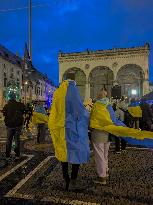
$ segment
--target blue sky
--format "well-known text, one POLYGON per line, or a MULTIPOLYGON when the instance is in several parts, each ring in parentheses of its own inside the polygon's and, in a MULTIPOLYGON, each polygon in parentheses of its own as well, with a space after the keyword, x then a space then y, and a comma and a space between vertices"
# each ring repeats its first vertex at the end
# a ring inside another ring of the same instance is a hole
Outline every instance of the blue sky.
MULTIPOLYGON (((151 0, 32 0, 33 5, 39 4, 44 4, 44 6, 33 8, 33 64, 39 70, 46 74, 57 84, 58 82, 58 67, 57 56, 59 49, 64 52, 79 51, 83 51, 87 49, 95 50, 98 49, 109 49, 115 47, 121 47, 140 46, 149 41, 151 47, 150 64, 150 80, 153 81, 153 1, 151 0)), ((25 40, 28 41, 28 10, 26 9, 11 10, 6 12, 4 10, 27 7, 28 3, 28 0, 0 0, 0 23, 1 27, 0 36, 0 43, 15 53, 17 52, 22 56, 23 54, 25 40)))

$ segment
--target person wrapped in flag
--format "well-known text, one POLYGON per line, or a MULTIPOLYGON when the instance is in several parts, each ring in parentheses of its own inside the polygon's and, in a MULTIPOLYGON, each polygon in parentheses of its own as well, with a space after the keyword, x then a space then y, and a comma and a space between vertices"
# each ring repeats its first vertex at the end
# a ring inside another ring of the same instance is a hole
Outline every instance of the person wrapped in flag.
MULTIPOLYGON (((94 112, 99 112, 99 110, 96 111, 94 108, 96 103, 99 103, 107 107, 109 104, 109 100, 107 97, 107 92, 105 88, 102 88, 99 93, 97 97, 97 102, 92 106, 94 106, 91 111, 90 121, 91 133, 91 142, 92 142, 95 159, 96 166, 98 177, 98 179, 93 182, 98 183, 104 185, 106 184, 108 173, 109 168, 108 167, 108 153, 110 144, 109 139, 109 134, 107 131, 99 130, 101 129, 96 129, 96 127, 92 126, 93 124, 92 119, 93 121, 93 116, 94 112)), ((99 117, 100 117, 98 113, 95 113, 97 118, 96 121, 97 123, 102 124, 102 122, 100 121, 98 122, 99 117)), ((107 119, 103 119, 104 122, 107 119)), ((105 118, 105 115, 102 117, 105 118)))
POLYGON ((90 127, 92 130, 92 141, 94 145, 95 160, 96 162, 97 172, 99 177, 95 182, 102 184, 106 184, 106 180, 108 169, 108 148, 109 150, 108 133, 109 133, 116 136, 124 138, 128 144, 140 145, 143 146, 153 148, 153 132, 146 131, 142 131, 137 129, 131 128, 126 127, 125 124, 116 118, 112 107, 107 97, 107 91, 103 88, 102 88, 99 95, 98 99, 94 104, 91 111, 90 116, 90 127))
POLYGON ((77 188, 77 177, 79 169, 80 164, 89 162, 89 155, 90 151, 89 146, 88 132, 89 118, 89 112, 85 108, 82 101, 77 87, 75 81, 69 80, 65 80, 60 86, 54 93, 52 106, 50 112, 48 126, 49 127, 54 146, 55 150, 55 155, 57 159, 61 162, 64 181, 66 190, 73 189, 77 188), (68 163, 72 164, 71 180, 68 173, 68 163))
POLYGON ((130 105, 128 107, 128 111, 132 117, 131 127, 138 129, 139 129, 139 119, 142 118, 142 111, 140 107, 140 101, 135 99, 136 98, 132 98, 131 101, 130 105))
POLYGON ((43 103, 41 102, 37 102, 37 103, 34 109, 32 119, 32 124, 37 125, 38 132, 37 137, 37 143, 44 142, 45 138, 46 128, 46 126, 48 122, 48 118, 47 113, 44 107, 43 108, 43 103))

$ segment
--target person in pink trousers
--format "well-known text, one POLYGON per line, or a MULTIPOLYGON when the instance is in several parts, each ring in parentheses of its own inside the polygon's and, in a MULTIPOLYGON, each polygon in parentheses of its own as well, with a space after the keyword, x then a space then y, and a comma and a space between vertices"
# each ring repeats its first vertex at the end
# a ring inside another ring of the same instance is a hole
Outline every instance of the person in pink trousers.
MULTIPOLYGON (((98 177, 96 181, 95 179, 94 182, 99 184, 104 185, 107 183, 108 171, 109 170, 108 165, 108 153, 110 144, 109 139, 109 135, 107 132, 96 129, 92 129, 91 134, 91 140, 93 148, 95 160, 98 177)), ((102 88, 99 93, 97 100, 106 105, 109 104, 109 100, 107 97, 107 92, 105 88, 102 88)))

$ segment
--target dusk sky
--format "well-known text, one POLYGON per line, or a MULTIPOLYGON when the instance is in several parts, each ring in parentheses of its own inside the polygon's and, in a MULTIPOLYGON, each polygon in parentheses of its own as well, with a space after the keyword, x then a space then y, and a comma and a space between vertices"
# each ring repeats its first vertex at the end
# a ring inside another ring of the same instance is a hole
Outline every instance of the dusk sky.
MULTIPOLYGON (((119 48, 138 46, 142 46, 147 42, 151 45, 150 66, 150 80, 153 81, 153 0, 33 0, 31 4, 36 5, 45 4, 42 6, 33 8, 33 36, 32 41, 33 51, 33 63, 36 68, 42 72, 47 74, 50 79, 56 84, 58 84, 58 68, 57 55, 59 50, 66 52, 83 51, 87 49, 91 50, 110 49, 114 47, 119 48)), ((18 52, 20 56, 23 56, 24 48, 24 43, 28 41, 28 9, 23 7, 28 7, 28 0, 0 0, 0 43, 7 48, 15 53, 18 52)))

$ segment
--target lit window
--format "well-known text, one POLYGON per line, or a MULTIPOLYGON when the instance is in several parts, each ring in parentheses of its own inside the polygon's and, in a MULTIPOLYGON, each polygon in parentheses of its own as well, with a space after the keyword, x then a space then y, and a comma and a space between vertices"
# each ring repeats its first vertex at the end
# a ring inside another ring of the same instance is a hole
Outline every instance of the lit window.
POLYGON ((7 87, 7 79, 8 78, 4 77, 4 87, 7 87))
POLYGON ((131 93, 132 95, 136 95, 137 94, 137 90, 133 89, 132 88, 131 93))

